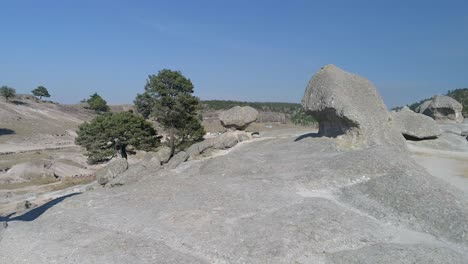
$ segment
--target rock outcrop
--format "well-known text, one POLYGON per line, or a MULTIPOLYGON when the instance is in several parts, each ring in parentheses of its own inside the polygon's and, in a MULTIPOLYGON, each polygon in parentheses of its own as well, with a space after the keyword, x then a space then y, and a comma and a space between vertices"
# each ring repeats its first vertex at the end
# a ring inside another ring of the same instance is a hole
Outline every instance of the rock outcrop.
POLYGON ((136 164, 131 166, 126 170, 122 173, 118 175, 114 178, 109 181, 106 185, 106 187, 112 187, 130 184, 130 183, 134 183, 140 180, 143 176, 143 174, 147 169, 148 168, 141 164, 136 164))
POLYGON ((188 160, 189 156, 185 151, 182 151, 176 154, 171 158, 167 164, 167 168, 170 169, 174 169, 180 164, 188 160))
POLYGON ((219 118, 223 126, 227 128, 233 128, 241 130, 245 129, 248 125, 256 121, 259 114, 257 110, 251 107, 247 106, 244 107, 236 106, 228 110, 224 111, 219 114, 219 118))
POLYGON ((128 164, 127 160, 122 158, 118 158, 108 164, 103 168, 96 172, 96 178, 99 184, 104 185, 105 185, 110 181, 128 169, 128 164))
POLYGON ((433 119, 427 116, 414 112, 406 107, 401 110, 396 112, 391 113, 394 120, 401 133, 408 139, 414 139, 418 140, 427 139, 432 139, 436 138, 441 135, 441 131, 439 127, 433 119))
POLYGON ((384 103, 373 84, 365 78, 346 72, 339 68, 333 65, 327 65, 315 74, 309 82, 302 100, 302 104, 305 110, 316 118, 319 123, 319 134, 328 137, 339 137, 347 140, 354 146, 391 145, 401 149, 405 148, 404 139, 395 127, 384 103))
POLYGON ((189 147, 186 152, 189 156, 192 159, 196 158, 201 155, 208 151, 213 149, 220 150, 231 148, 237 144, 249 139, 253 136, 243 131, 228 131, 215 138, 207 139, 201 142, 196 143, 189 147))
POLYGON ((463 122, 464 118, 462 114, 463 106, 459 102, 452 98, 447 96, 434 96, 433 98, 424 102, 416 108, 416 112, 429 116, 436 120, 446 121, 449 120, 459 123, 463 122))

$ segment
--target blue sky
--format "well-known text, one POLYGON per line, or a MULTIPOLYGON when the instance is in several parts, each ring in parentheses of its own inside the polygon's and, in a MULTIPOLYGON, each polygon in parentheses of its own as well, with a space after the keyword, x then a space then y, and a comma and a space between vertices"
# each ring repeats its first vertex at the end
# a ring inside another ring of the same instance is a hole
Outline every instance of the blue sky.
POLYGON ((235 100, 300 102, 306 85, 313 74, 324 65, 332 63, 348 71, 367 77, 376 85, 388 106, 405 104, 456 88, 468 87, 468 1, 357 1, 277 1, 273 0, 265 1, 143 1, 65 0, 47 1, 0 0, 2 19, 0 26, 0 84, 15 87, 18 92, 26 93, 39 85, 45 85, 53 95, 52 100, 67 103, 75 103, 96 91, 111 103, 131 103, 137 93, 142 92, 147 76, 163 68, 179 70, 194 82, 197 97, 204 99, 231 99, 235 100))

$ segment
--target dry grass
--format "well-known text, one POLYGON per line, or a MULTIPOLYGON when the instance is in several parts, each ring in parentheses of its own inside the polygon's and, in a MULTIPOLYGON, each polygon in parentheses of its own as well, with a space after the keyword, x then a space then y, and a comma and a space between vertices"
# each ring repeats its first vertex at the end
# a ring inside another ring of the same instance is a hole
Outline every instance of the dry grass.
POLYGON ((11 183, 0 183, 0 190, 11 190, 24 188, 34 186, 46 185, 60 181, 53 177, 43 177, 45 178, 41 178, 30 181, 25 182, 11 183))
POLYGON ((92 182, 96 180, 95 176, 85 176, 81 177, 74 177, 66 178, 62 179, 59 183, 51 185, 49 189, 51 190, 49 191, 55 191, 65 189, 73 186, 91 183, 92 182))

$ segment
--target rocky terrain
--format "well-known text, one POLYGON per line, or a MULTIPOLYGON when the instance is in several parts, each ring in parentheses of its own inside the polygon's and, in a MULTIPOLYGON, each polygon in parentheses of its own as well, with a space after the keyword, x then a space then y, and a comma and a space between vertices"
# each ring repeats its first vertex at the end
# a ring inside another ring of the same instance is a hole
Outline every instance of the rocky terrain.
MULTIPOLYGON (((163 150, 157 153, 145 153, 138 164, 117 160, 98 172, 98 182, 21 214, 0 217, 0 263, 468 263, 468 167, 468 144, 464 135, 467 123, 437 123, 440 129, 435 135, 420 138, 416 141, 405 141, 402 134, 419 132, 405 125, 405 117, 398 122, 387 110, 375 87, 366 79, 346 72, 329 64, 313 76, 307 87, 302 103, 305 109, 316 117, 320 124, 319 129, 294 127, 261 131, 259 135, 241 131, 232 131, 202 142, 168 160, 163 150)), ((245 129, 243 121, 236 128, 245 129)))

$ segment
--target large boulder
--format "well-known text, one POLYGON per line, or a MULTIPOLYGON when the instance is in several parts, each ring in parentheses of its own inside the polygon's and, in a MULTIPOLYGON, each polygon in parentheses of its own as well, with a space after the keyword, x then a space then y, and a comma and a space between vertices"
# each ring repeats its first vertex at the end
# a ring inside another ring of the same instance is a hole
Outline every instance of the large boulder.
POLYGON ((245 129, 247 126, 257 120, 258 114, 259 114, 257 110, 251 107, 247 106, 244 107, 236 106, 228 110, 224 111, 219 114, 219 118, 223 126, 227 128, 233 128, 241 130, 245 129))
POLYGON ((103 168, 96 172, 96 178, 99 184, 104 185, 105 185, 110 181, 115 178, 120 174, 124 172, 128 169, 128 163, 126 159, 122 158, 118 158, 108 164, 103 168))
POLYGON ((441 131, 439 127, 433 119, 427 116, 414 112, 406 107, 399 111, 391 113, 394 120, 401 133, 408 139, 419 139, 417 140, 426 139, 432 139, 437 137, 441 135, 441 131))
POLYGON ((405 143, 403 137, 395 127, 393 122, 382 99, 378 93, 374 85, 368 80, 362 77, 346 72, 339 68, 333 65, 327 65, 315 74, 309 82, 302 100, 302 104, 305 110, 316 118, 319 123, 319 135, 330 137, 338 137, 346 141, 348 146, 352 147, 380 145, 393 146, 401 149, 405 149, 405 143))
POLYGON ((458 123, 462 123, 464 119, 462 114, 463 106, 459 102, 452 98, 447 96, 442 96, 438 95, 440 96, 435 96, 431 99, 424 102, 416 108, 416 112, 429 116, 436 120, 446 121, 449 120, 454 121, 458 123))

